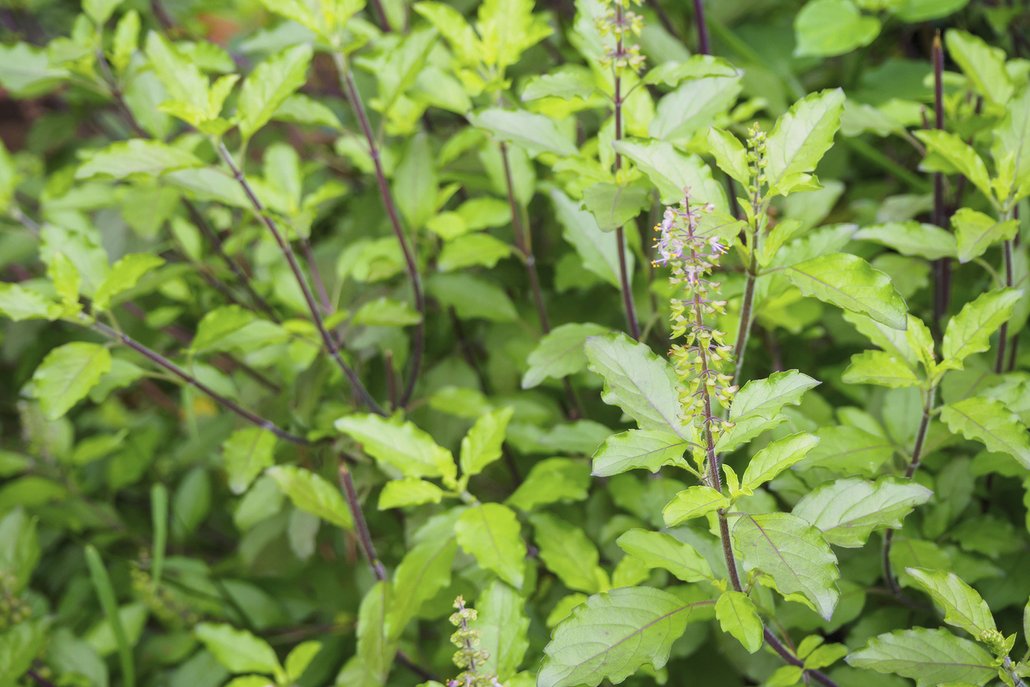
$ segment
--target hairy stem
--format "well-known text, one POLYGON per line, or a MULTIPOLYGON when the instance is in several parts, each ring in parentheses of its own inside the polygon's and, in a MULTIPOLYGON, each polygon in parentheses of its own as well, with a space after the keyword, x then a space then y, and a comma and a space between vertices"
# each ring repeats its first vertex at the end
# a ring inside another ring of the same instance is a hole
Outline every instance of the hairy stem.
MULTIPOLYGON (((620 286, 627 325, 631 336, 636 340, 640 340, 640 330, 633 299, 632 287, 629 277, 624 228, 620 225, 615 231, 615 239, 617 246, 620 286)), ((614 140, 618 143, 622 138, 623 129, 622 116, 622 83, 619 62, 625 55, 621 26, 624 18, 622 0, 615 0, 616 23, 620 26, 614 58, 614 98, 613 102, 614 116, 614 140)), ((614 169, 617 176, 622 166, 622 155, 616 150, 614 157, 614 169)))
MULTIPOLYGON (((921 464, 924 446, 933 411, 936 392, 936 387, 932 387, 926 394, 921 420, 917 431, 910 461, 905 473, 905 478, 911 480, 921 464)), ((894 595, 903 601, 905 598, 893 574, 890 553, 894 536, 894 530, 889 528, 885 534, 882 552, 882 565, 885 581, 894 595)))
POLYGON ((401 223, 400 217, 381 162, 379 147, 360 94, 344 56, 338 50, 333 52, 333 58, 344 93, 356 115, 372 159, 379 193, 394 234, 401 248, 407 274, 411 285, 416 311, 421 315, 413 334, 411 361, 404 389, 400 397, 400 406, 406 406, 412 397, 421 367, 425 343, 426 301, 414 251, 401 223))
POLYGON ((94 321, 92 325, 96 330, 109 338, 125 345, 181 380, 200 391, 224 408, 253 424, 271 432, 281 439, 299 445, 305 445, 309 443, 305 438, 282 429, 274 423, 241 406, 235 402, 221 395, 167 358, 125 334, 99 321, 94 321))
POLYGON ((382 407, 378 404, 365 387, 356 373, 343 358, 336 340, 326 327, 318 305, 294 252, 286 238, 255 193, 240 168, 222 141, 217 147, 220 156, 229 168, 248 199, 255 213, 272 235, 284 256, 297 283, 300 288, 311 318, 322 339, 324 347, 351 384, 352 388, 367 408, 380 415, 387 415, 382 407))

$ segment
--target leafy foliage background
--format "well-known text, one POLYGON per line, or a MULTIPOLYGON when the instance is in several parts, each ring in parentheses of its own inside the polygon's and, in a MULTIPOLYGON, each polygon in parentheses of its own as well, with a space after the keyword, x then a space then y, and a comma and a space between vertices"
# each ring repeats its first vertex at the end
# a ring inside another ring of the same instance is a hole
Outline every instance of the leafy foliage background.
POLYGON ((904 0, 614 2, 271 0, 253 1, 14 0, 1 7, 0 354, 0 685, 363 686, 435 684, 502 685, 944 685, 1025 684, 1030 614, 1030 464, 1026 197, 1030 194, 1030 118, 1025 3, 904 0), (685 310, 699 289, 688 245, 711 251, 712 284, 685 310))

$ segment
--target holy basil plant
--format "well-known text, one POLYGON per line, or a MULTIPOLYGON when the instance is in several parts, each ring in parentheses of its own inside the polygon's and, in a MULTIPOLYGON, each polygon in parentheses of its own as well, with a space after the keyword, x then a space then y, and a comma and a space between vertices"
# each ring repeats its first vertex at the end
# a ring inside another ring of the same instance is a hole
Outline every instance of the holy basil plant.
POLYGON ((0 11, 0 272, 0 686, 79 687, 593 687, 604 684, 915 687, 1030 684, 1030 350, 1024 331, 1030 312, 1030 62, 1025 58, 1030 15, 1020 3, 919 0, 695 1, 365 0, 32 0, 0 11))

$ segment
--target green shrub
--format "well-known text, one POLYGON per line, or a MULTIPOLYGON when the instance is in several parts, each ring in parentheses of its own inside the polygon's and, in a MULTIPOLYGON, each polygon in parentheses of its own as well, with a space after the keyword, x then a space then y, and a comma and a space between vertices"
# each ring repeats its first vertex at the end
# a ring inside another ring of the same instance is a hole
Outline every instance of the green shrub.
POLYGON ((9 115, 0 152, 0 338, 3 360, 0 510, 0 686, 499 686, 815 684, 853 686, 1026 684, 1030 606, 1030 359, 1019 341, 1029 314, 1026 200, 1030 193, 1030 63, 1021 58, 1030 15, 1019 3, 969 3, 965 0, 638 1, 410 0, 150 0, 6 2, 0 72, 9 115))

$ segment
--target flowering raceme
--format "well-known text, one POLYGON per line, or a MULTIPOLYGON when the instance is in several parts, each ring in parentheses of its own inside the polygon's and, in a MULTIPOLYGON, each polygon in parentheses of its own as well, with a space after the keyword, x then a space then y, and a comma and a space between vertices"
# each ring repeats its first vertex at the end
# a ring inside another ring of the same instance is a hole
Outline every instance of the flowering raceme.
POLYGON ((725 313, 725 302, 716 298, 719 284, 709 278, 727 248, 717 236, 705 236, 701 228, 702 215, 713 212, 711 204, 691 206, 688 190, 684 190, 684 199, 679 207, 666 207, 662 222, 654 228, 658 235, 654 245, 656 253, 655 266, 668 266, 671 272, 670 281, 677 291, 671 301, 671 338, 685 340, 670 347, 670 356, 676 373, 684 385, 680 398, 682 419, 702 431, 709 446, 713 446, 722 431, 728 427, 728 422, 712 410, 711 399, 715 399, 725 408, 729 407, 736 387, 732 385, 732 375, 727 373, 732 361, 732 348, 724 343, 724 333, 705 324, 705 319, 725 313))

